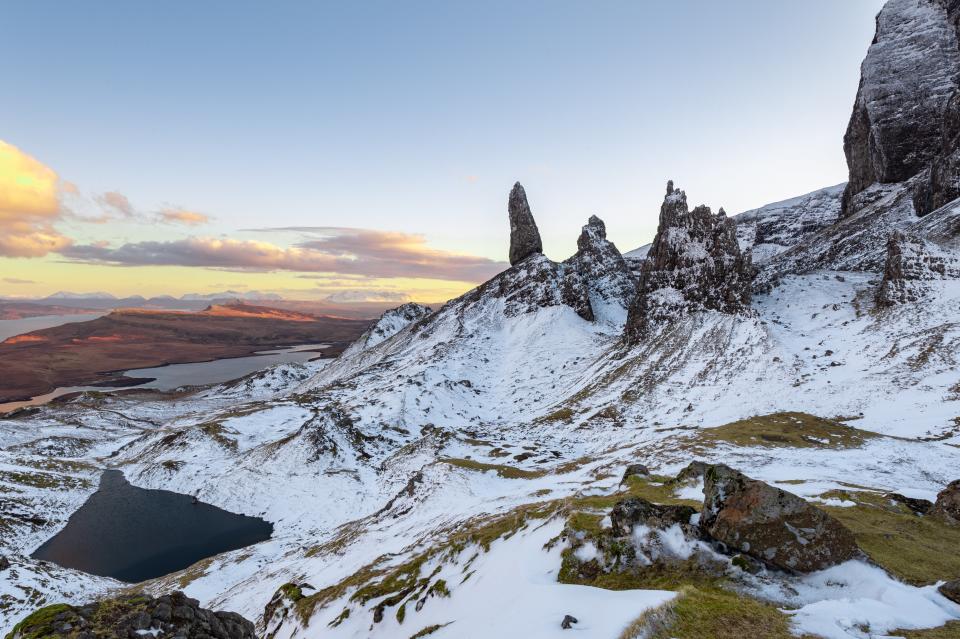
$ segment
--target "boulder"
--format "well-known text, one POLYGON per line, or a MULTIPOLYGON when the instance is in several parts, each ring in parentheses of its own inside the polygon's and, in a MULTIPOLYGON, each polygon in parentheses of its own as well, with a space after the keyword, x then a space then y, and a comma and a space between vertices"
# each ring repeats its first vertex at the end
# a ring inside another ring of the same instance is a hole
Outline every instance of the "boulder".
POLYGON ((126 595, 77 607, 65 604, 57 604, 39 609, 16 625, 9 636, 14 639, 32 637, 58 638, 137 637, 150 635, 191 639, 256 639, 254 624, 235 613, 209 610, 201 608, 198 601, 187 597, 180 591, 156 598, 143 594, 126 595))
POLYGON ((721 211, 714 215, 707 206, 698 206, 692 211, 688 209, 686 194, 670 181, 660 213, 658 230, 640 270, 636 296, 629 309, 626 332, 629 341, 639 341, 647 335, 652 326, 673 321, 690 312, 710 310, 733 314, 747 312, 749 308, 753 270, 750 252, 741 253, 737 239, 736 224, 721 211))
POLYGON ((620 483, 621 485, 627 482, 628 478, 633 476, 642 477, 646 477, 650 476, 650 471, 648 467, 643 464, 637 463, 628 465, 624 472, 620 483))
POLYGON ((542 253, 542 244, 539 232, 528 203, 524 188, 518 181, 513 187, 510 193, 508 203, 508 209, 511 233, 510 238, 509 261, 512 266, 517 264, 533 254, 542 253))
POLYGON ((749 477, 724 465, 709 466, 705 474, 704 501, 700 522, 702 532, 730 549, 759 560, 771 567, 792 572, 804 573, 820 570, 860 556, 860 551, 851 532, 838 521, 798 496, 749 477))
POLYGON ((937 590, 945 597, 956 603, 960 604, 960 579, 956 579, 942 584, 937 590))
POLYGON ((638 497, 622 500, 615 505, 609 514, 611 522, 611 531, 613 535, 621 537, 631 535, 635 526, 642 525, 652 529, 663 530, 677 524, 686 532, 695 532, 693 527, 690 523, 691 518, 697 511, 691 507, 680 505, 667 505, 655 504, 649 501, 638 497))
POLYGON ((675 483, 686 483, 700 480, 704 475, 709 465, 705 462, 696 460, 691 462, 677 474, 673 481, 675 483))
POLYGON ((953 480, 945 489, 938 493, 936 501, 934 505, 929 512, 929 516, 934 517, 950 525, 956 526, 960 524, 960 480, 953 480))
POLYGON ((10 568, 11 565, 8 559, 4 556, 0 554, 0 572, 4 571, 10 568))

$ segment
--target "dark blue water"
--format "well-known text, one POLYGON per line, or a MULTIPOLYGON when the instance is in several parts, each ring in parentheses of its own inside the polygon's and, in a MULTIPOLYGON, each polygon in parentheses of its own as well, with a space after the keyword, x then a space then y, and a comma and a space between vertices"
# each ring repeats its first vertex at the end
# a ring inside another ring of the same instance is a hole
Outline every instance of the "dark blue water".
POLYGON ((37 549, 31 556, 67 567, 132 583, 165 575, 187 567, 202 559, 270 539, 274 525, 261 519, 232 513, 202 502, 194 503, 192 496, 161 490, 147 490, 130 485, 119 470, 107 470, 102 475, 99 488, 70 519, 64 529, 37 549))

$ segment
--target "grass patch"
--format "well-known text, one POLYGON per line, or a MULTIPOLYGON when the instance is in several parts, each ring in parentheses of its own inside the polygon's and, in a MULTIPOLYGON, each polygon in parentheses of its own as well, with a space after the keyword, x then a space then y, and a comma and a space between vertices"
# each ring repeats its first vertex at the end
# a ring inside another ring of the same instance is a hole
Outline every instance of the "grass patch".
POLYGON ((951 621, 943 626, 936 628, 921 630, 897 630, 891 633, 891 636, 903 637, 906 639, 960 639, 960 621, 951 621))
POLYGON ((796 635, 791 634, 789 617, 778 610, 776 606, 755 600, 724 589, 688 586, 681 589, 676 598, 661 608, 647 612, 630 625, 619 639, 635 639, 641 637, 652 639, 701 639, 707 637, 714 639, 742 639, 746 637, 763 637, 767 639, 796 639, 796 635))
POLYGON ((69 604, 55 604, 38 609, 18 623, 4 639, 11 639, 19 635, 23 639, 40 639, 56 634, 52 625, 57 616, 63 613, 71 613, 75 610, 69 604))
POLYGON ((879 493, 848 491, 831 491, 824 494, 824 498, 837 498, 855 502, 857 506, 841 507, 819 506, 852 530, 860 547, 879 565, 910 584, 918 585, 929 584, 941 579, 953 579, 960 575, 960 555, 956 551, 960 546, 960 528, 948 526, 932 518, 915 516, 906 506, 887 499, 879 493))
POLYGON ((714 428, 704 429, 693 435, 693 443, 708 446, 725 443, 745 447, 761 446, 766 447, 790 447, 838 449, 861 447, 867 440, 880 436, 876 434, 855 428, 835 420, 826 419, 800 412, 786 412, 753 417, 714 428))
POLYGON ((481 462, 474 460, 459 458, 442 458, 440 461, 449 465, 478 472, 495 471, 499 477, 509 479, 534 479, 544 476, 547 472, 542 470, 532 471, 526 470, 504 465, 487 463, 481 462))

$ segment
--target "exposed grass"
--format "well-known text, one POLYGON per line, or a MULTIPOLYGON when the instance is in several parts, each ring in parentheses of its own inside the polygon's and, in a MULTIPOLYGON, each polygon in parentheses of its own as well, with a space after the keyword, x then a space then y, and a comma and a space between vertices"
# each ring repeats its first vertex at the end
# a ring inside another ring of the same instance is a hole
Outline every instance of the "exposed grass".
POLYGON ((857 505, 848 507, 820 506, 844 524, 853 532, 860 547, 878 564, 893 574, 911 584, 929 584, 941 579, 953 579, 960 575, 960 554, 956 553, 960 545, 960 528, 950 527, 931 518, 915 516, 904 505, 890 501, 877 492, 831 491, 822 496, 854 501, 857 505))
POLYGON ((547 472, 542 470, 532 471, 517 468, 510 466, 480 462, 475 460, 456 458, 443 458, 439 461, 457 467, 479 472, 494 471, 502 478, 511 479, 532 479, 544 476, 547 472))
POLYGON ((693 443, 708 446, 724 443, 740 446, 823 448, 831 449, 854 448, 863 445, 866 441, 880 435, 852 427, 835 420, 826 419, 800 412, 787 412, 753 417, 714 428, 704 429, 692 436, 693 443))
POLYGON ((775 606, 720 588, 688 586, 682 589, 676 598, 666 604, 659 619, 655 619, 651 613, 647 613, 628 627, 632 634, 624 633, 620 639, 632 639, 643 636, 652 639, 742 639, 746 637, 762 637, 766 639, 795 639, 797 635, 791 634, 789 618, 775 606))
POLYGON ((69 613, 74 610, 72 606, 65 604, 55 604, 38 609, 18 623, 4 639, 11 639, 18 635, 23 639, 39 639, 54 635, 54 629, 52 625, 55 618, 62 613, 69 613))
POLYGON ((69 489, 86 488, 90 486, 90 481, 84 478, 40 472, 0 471, 0 482, 42 489, 69 489))
POLYGON ((411 635, 410 639, 420 639, 427 636, 432 634, 441 629, 451 624, 453 622, 448 622, 444 624, 436 624, 426 627, 413 635, 411 635))
POLYGON ((889 634, 892 636, 903 637, 906 639, 960 639, 960 621, 951 621, 945 625, 937 628, 922 630, 896 630, 889 634))

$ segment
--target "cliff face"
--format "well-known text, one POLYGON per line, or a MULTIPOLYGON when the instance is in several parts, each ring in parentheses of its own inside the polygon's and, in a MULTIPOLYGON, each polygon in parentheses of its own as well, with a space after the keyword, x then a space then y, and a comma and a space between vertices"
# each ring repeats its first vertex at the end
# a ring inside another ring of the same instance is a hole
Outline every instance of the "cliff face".
POLYGON ((753 272, 750 251, 742 253, 738 244, 736 224, 721 210, 714 215, 707 206, 699 206, 690 212, 684 191, 675 189, 672 181, 667 184, 667 193, 661 209, 658 230, 641 269, 637 295, 630 309, 626 329, 628 340, 635 341, 645 336, 652 325, 678 318, 688 312, 704 310, 738 313, 749 310, 750 288, 753 272))
POLYGON ((919 301, 928 296, 930 281, 960 278, 960 262, 954 256, 944 253, 921 238, 896 231, 888 239, 886 261, 882 280, 876 295, 876 301, 879 306, 890 306, 919 301))
POLYGON ((956 136, 945 130, 954 128, 948 123, 956 118, 946 115, 960 84, 960 51, 956 26, 960 5, 954 0, 890 0, 877 16, 876 34, 861 68, 861 79, 853 110, 844 139, 844 149, 849 170, 849 181, 844 196, 844 213, 849 216, 855 207, 850 199, 872 184, 902 182, 926 171, 936 177, 925 177, 918 199, 918 212, 925 213, 949 194, 944 191, 945 177, 957 166, 950 158, 956 150, 956 136))

